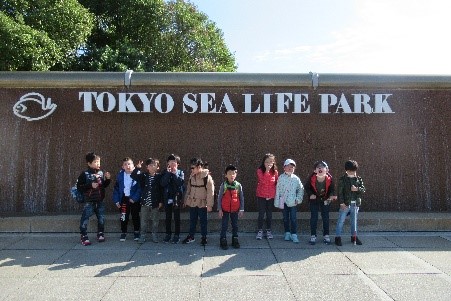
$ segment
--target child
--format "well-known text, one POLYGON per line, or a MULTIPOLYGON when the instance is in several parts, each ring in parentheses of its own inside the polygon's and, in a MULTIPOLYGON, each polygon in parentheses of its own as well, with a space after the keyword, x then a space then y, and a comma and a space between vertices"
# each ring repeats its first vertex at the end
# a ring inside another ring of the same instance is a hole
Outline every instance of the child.
POLYGON ((220 235, 220 247, 224 250, 228 249, 226 235, 228 227, 229 216, 230 217, 232 228, 232 246, 235 248, 241 248, 238 239, 238 217, 242 217, 244 213, 244 196, 242 187, 240 183, 236 181, 237 170, 235 166, 231 165, 228 165, 225 170, 226 181, 221 184, 218 195, 218 201, 219 217, 222 218, 222 225, 220 235))
POLYGON ((338 185, 338 199, 340 206, 336 230, 335 244, 342 247, 341 234, 344 222, 348 213, 350 214, 351 230, 351 242, 352 242, 358 245, 362 245, 362 243, 356 235, 357 219, 357 215, 361 200, 361 195, 366 191, 361 177, 357 176, 358 163, 354 160, 345 161, 345 170, 346 174, 340 177, 338 185))
POLYGON ((276 188, 276 192, 274 202, 274 206, 283 209, 283 218, 285 233, 284 239, 287 241, 292 241, 295 243, 300 243, 297 234, 297 218, 296 216, 297 210, 296 206, 302 203, 304 188, 299 178, 294 173, 296 165, 295 161, 291 159, 286 159, 284 163, 284 174, 279 176, 276 188))
POLYGON ((154 243, 158 243, 158 239, 157 235, 159 222, 159 209, 162 208, 162 196, 160 182, 160 174, 158 173, 159 167, 159 160, 151 158, 148 158, 145 163, 147 171, 142 173, 140 169, 143 162, 141 161, 137 164, 131 175, 132 178, 139 183, 142 192, 141 199, 140 233, 139 243, 143 243, 146 241, 147 223, 149 215, 152 221, 152 230, 151 238, 154 243))
POLYGON ((275 161, 275 156, 269 153, 264 156, 261 164, 257 171, 257 175, 258 181, 256 190, 258 214, 258 231, 256 237, 257 240, 261 240, 263 236, 263 221, 266 212, 266 239, 274 239, 271 231, 272 217, 272 210, 278 177, 278 173, 275 161))
POLYGON ((186 195, 184 205, 189 207, 190 219, 190 227, 188 236, 181 242, 185 244, 191 243, 195 241, 194 236, 196 229, 198 217, 200 219, 201 233, 201 245, 205 246, 207 243, 207 212, 211 212, 214 204, 214 183, 212 178, 209 174, 209 170, 203 168, 204 164, 201 159, 194 158, 190 160, 191 170, 191 174, 187 186, 186 195))
POLYGON ((131 175, 134 169, 134 164, 132 159, 128 157, 123 159, 122 169, 117 175, 113 193, 113 201, 121 213, 120 224, 121 222, 121 232, 120 241, 126 241, 127 229, 130 214, 131 212, 134 230, 134 240, 138 242, 140 231, 140 219, 139 214, 141 205, 139 201, 141 193, 140 186, 137 181, 132 179, 131 175))
POLYGON ((98 221, 98 227, 97 238, 98 242, 104 242, 105 240, 104 234, 105 212, 104 197, 105 199, 105 188, 108 187, 111 181, 109 172, 103 172, 100 168, 100 157, 92 151, 85 156, 88 167, 87 170, 79 175, 77 182, 77 189, 83 193, 85 198, 85 203, 80 222, 81 244, 85 246, 91 245, 87 233, 87 227, 89 222, 89 218, 95 213, 98 221))
POLYGON ((321 214, 323 225, 323 240, 325 244, 330 244, 329 229, 329 218, 330 202, 336 199, 333 179, 329 172, 327 163, 323 161, 319 161, 314 164, 314 172, 309 176, 304 185, 306 193, 309 198, 309 204, 311 215, 310 221, 311 235, 309 243, 313 246, 316 242, 316 234, 319 208, 321 210, 321 214))
POLYGON ((163 188, 163 195, 166 217, 165 223, 166 225, 166 235, 164 239, 165 244, 171 241, 172 230, 171 228, 172 214, 174 215, 175 231, 174 235, 172 239, 172 243, 177 244, 180 240, 180 207, 182 204, 184 189, 184 175, 183 171, 178 169, 180 162, 180 157, 172 154, 167 157, 167 169, 162 174, 160 183, 163 188))

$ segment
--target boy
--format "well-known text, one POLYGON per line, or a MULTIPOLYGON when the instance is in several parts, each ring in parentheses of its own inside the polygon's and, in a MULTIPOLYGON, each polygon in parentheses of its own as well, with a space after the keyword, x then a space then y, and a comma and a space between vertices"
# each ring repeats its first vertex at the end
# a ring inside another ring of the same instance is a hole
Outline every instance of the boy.
POLYGON ((158 173, 159 167, 159 160, 151 158, 148 158, 145 163, 147 171, 143 173, 141 171, 141 166, 143 162, 141 161, 137 164, 131 175, 132 179, 136 180, 140 185, 142 194, 141 196, 140 237, 138 242, 142 244, 146 241, 147 223, 148 218, 150 214, 152 222, 152 230, 151 238, 154 243, 158 243, 157 235, 159 222, 159 209, 162 208, 162 196, 160 182, 160 174, 158 173))
POLYGON ((174 215, 175 231, 172 239, 172 243, 177 244, 180 240, 180 207, 182 204, 184 189, 184 175, 183 171, 178 169, 180 162, 180 157, 172 154, 167 157, 167 169, 162 174, 160 184, 163 188, 163 198, 164 202, 166 219, 165 218, 166 230, 166 235, 164 239, 165 244, 171 242, 172 228, 172 215, 174 215))
POLYGON ((131 212, 134 228, 134 240, 138 242, 140 231, 140 219, 139 214, 141 205, 139 201, 141 193, 140 186, 137 181, 132 179, 131 175, 134 169, 134 164, 132 158, 127 157, 122 160, 122 170, 117 174, 116 181, 113 192, 113 201, 121 213, 120 224, 121 222, 121 232, 120 241, 126 241, 127 229, 130 214, 131 212))
POLYGON ((294 173, 296 165, 295 161, 291 159, 286 159, 284 163, 284 173, 279 176, 276 188, 276 193, 274 201, 274 206, 283 209, 283 219, 285 232, 284 241, 293 241, 293 243, 300 243, 297 234, 297 218, 296 216, 297 210, 296 206, 302 203, 304 188, 299 178, 294 173))
POLYGON ((316 234, 319 208, 321 209, 321 213, 323 225, 323 240, 326 245, 330 244, 329 229, 329 213, 331 200, 336 200, 333 177, 329 174, 329 169, 327 163, 323 161, 319 161, 314 164, 314 170, 313 172, 306 181, 304 186, 308 197, 309 197, 309 204, 311 215, 310 221, 311 235, 309 243, 313 246, 316 242, 316 234))
POLYGON ((357 221, 357 215, 361 201, 361 195, 366 191, 361 177, 357 176, 358 163, 353 160, 345 161, 345 170, 346 174, 340 177, 338 185, 338 199, 340 206, 336 230, 335 244, 342 247, 341 234, 344 222, 348 213, 350 214, 351 230, 351 242, 358 245, 362 245, 362 243, 356 235, 357 221))
POLYGON ((244 213, 244 196, 242 187, 240 183, 236 181, 237 170, 235 166, 231 165, 228 165, 225 170, 226 181, 221 184, 218 194, 218 201, 219 217, 222 218, 222 224, 220 236, 220 247, 224 250, 228 249, 226 235, 228 227, 229 216, 230 217, 232 228, 232 246, 235 248, 241 248, 238 239, 238 217, 242 217, 244 213))
POLYGON ((98 242, 104 242, 105 240, 104 234, 105 212, 104 197, 105 199, 105 188, 108 187, 111 181, 109 172, 104 172, 100 170, 100 157, 93 152, 89 152, 85 158, 88 166, 87 170, 79 175, 77 182, 77 189, 84 194, 85 202, 80 222, 81 244, 85 246, 91 245, 87 233, 87 227, 89 222, 89 218, 95 213, 98 221, 98 227, 97 238, 98 242))

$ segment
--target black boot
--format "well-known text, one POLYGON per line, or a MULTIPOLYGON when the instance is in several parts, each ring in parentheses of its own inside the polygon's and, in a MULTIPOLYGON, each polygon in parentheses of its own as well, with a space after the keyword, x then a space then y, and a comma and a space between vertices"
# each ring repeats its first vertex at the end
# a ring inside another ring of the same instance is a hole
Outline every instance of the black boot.
POLYGON ((354 236, 351 237, 351 241, 353 244, 355 240, 355 244, 358 245, 362 245, 362 242, 358 239, 360 238, 356 237, 355 238, 354 240, 354 236))
POLYGON ((220 241, 220 246, 223 250, 227 250, 228 248, 227 243, 227 239, 225 238, 221 238, 220 241))
POLYGON ((338 246, 342 246, 342 244, 341 237, 335 237, 335 244, 338 246))
POLYGON ((240 248, 240 243, 239 245, 238 237, 233 237, 232 240, 232 246, 237 249, 240 248))

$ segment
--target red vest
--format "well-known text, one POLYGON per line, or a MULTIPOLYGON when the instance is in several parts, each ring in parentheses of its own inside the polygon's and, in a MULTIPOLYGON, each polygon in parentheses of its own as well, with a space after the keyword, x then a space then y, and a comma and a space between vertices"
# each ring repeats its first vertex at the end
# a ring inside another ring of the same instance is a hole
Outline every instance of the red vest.
POLYGON ((226 182, 224 182, 224 191, 222 199, 221 207, 224 212, 238 212, 240 208, 240 185, 238 182, 234 181, 235 182, 231 185, 226 182))
MULTIPOLYGON (((327 196, 331 184, 332 178, 332 176, 331 175, 327 173, 325 179, 326 179, 325 188, 325 196, 327 196)), ((316 186, 316 182, 317 178, 315 175, 312 175, 310 182, 312 188, 317 196, 321 196, 318 194, 320 194, 317 190, 316 186)))

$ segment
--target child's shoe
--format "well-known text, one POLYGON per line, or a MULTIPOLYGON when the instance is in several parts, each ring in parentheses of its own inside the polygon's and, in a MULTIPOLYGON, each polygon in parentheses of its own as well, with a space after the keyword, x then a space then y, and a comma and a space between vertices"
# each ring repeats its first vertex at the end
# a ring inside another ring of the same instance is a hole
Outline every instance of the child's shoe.
POLYGON ((273 239, 273 235, 271 231, 272 230, 267 230, 266 233, 266 238, 269 239, 273 239))
POLYGON ((227 250, 228 248, 227 243, 227 239, 225 238, 221 238, 220 241, 220 246, 223 250, 227 250))
POLYGON ((87 246, 91 245, 91 241, 90 243, 89 239, 87 235, 81 235, 81 244, 85 246, 87 246))
POLYGON ((232 240, 232 246, 236 249, 240 248, 240 243, 239 245, 238 237, 233 237, 232 240))
POLYGON ((289 232, 285 232, 284 239, 286 241, 290 241, 291 239, 291 233, 289 232))
POLYGON ((201 245, 203 246, 207 245, 207 239, 204 235, 201 239, 201 245))
POLYGON ((189 244, 193 242, 195 242, 195 240, 193 236, 189 235, 182 241, 182 244, 189 244))
POLYGON ((263 232, 260 228, 260 230, 258 230, 256 237, 257 240, 262 240, 263 236, 263 232))
POLYGON ((158 238, 156 233, 152 233, 151 236, 151 238, 152 242, 157 243, 158 243, 158 238))
POLYGON ((299 243, 299 240, 297 234, 291 234, 291 239, 293 242, 294 243, 299 243))
POLYGON ((178 235, 174 235, 172 240, 172 244, 178 244, 180 241, 180 239, 178 235))
POLYGON ((355 236, 355 240, 354 237, 351 237, 351 242, 354 243, 354 241, 356 245, 362 245, 362 243, 357 236, 356 238, 355 236))
POLYGON ((326 245, 329 245, 331 242, 329 235, 325 235, 323 240, 326 245))
POLYGON ((103 232, 99 232, 97 235, 97 241, 100 242, 104 242, 105 240, 104 234, 103 232))
POLYGON ((316 241, 316 235, 311 235, 309 243, 311 245, 315 245, 316 241))
POLYGON ((338 246, 342 246, 342 244, 341 237, 335 237, 335 244, 338 246))
POLYGON ((120 237, 120 241, 124 242, 126 239, 127 234, 126 233, 122 233, 120 237))
POLYGON ((146 242, 146 238, 143 236, 141 236, 138 240, 137 242, 140 244, 144 244, 146 242))
POLYGON ((169 243, 171 240, 171 234, 166 234, 166 235, 163 241, 165 243, 169 243))
POLYGON ((139 231, 135 231, 134 234, 134 241, 138 241, 140 237, 140 232, 139 231))

